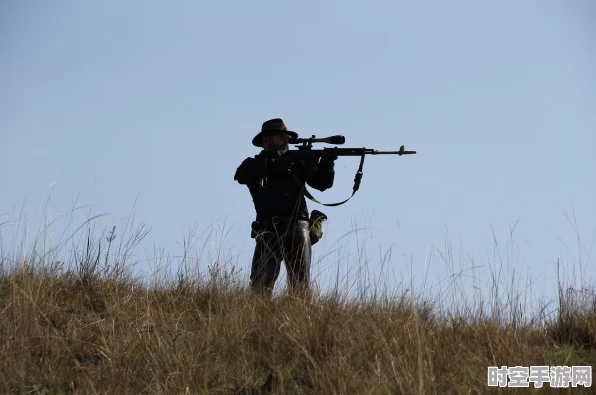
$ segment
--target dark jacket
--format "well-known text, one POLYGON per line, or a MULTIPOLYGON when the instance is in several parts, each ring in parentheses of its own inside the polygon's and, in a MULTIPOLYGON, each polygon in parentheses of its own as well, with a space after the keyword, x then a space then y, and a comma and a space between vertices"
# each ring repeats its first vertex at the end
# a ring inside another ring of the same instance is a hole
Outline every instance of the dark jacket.
POLYGON ((289 167, 284 163, 282 156, 262 150, 261 153, 255 157, 246 158, 237 169, 234 178, 240 185, 247 185, 253 200, 258 219, 266 219, 276 216, 294 216, 307 219, 309 214, 304 195, 304 184, 321 191, 333 187, 335 173, 333 159, 323 158, 319 160, 312 159, 295 162, 289 167))

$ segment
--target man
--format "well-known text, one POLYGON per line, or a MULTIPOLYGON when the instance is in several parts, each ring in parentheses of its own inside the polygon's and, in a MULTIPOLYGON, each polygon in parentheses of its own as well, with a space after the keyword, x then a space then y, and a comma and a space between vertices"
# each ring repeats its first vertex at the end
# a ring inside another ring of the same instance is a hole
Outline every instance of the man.
POLYGON ((253 225, 253 236, 256 242, 252 263, 250 278, 250 289, 271 295, 280 270, 282 259, 286 267, 289 287, 291 291, 308 292, 310 284, 311 247, 309 214, 304 196, 305 184, 322 192, 333 186, 335 172, 334 165, 337 155, 327 158, 292 161, 287 153, 290 139, 299 137, 297 133, 287 129, 282 119, 277 118, 263 122, 261 131, 252 139, 252 144, 263 149, 258 155, 245 159, 237 169, 233 179, 242 185, 247 185, 253 200, 257 218, 253 225))

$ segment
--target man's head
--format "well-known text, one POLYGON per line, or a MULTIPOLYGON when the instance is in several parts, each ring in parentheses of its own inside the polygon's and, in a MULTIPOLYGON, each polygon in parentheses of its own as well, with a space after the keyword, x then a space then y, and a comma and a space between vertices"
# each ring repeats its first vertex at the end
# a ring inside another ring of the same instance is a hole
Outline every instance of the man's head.
POLYGON ((290 136, 286 134, 274 134, 276 135, 262 136, 262 143, 264 150, 269 151, 277 152, 281 154, 285 153, 289 148, 289 144, 290 136))
POLYGON ((282 119, 276 118, 267 121, 263 123, 260 133, 255 136, 252 141, 253 145, 262 148, 267 151, 272 151, 284 153, 289 149, 289 140, 298 137, 297 133, 287 129, 282 119))

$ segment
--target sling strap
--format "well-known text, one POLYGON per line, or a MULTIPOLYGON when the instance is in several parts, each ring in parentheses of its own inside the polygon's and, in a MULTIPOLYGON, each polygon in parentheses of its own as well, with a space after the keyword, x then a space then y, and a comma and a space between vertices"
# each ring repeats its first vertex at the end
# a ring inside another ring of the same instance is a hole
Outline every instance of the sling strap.
POLYGON ((355 194, 358 190, 360 185, 363 173, 363 167, 365 156, 364 151, 361 156, 360 162, 358 170, 355 175, 354 182, 353 191, 350 197, 341 202, 333 203, 322 203, 317 200, 308 190, 305 183, 304 186, 301 181, 297 177, 290 173, 290 174, 304 189, 304 195, 311 200, 319 204, 326 206, 332 207, 341 205, 345 203, 351 199, 355 194))

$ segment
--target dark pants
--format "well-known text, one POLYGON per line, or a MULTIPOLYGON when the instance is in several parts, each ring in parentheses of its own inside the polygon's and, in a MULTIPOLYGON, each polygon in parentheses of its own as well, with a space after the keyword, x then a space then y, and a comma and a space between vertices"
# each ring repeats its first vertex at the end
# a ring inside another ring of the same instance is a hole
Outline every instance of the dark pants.
POLYGON ((261 232, 255 237, 256 243, 253 258, 250 279, 251 290, 263 292, 270 296, 279 275, 282 260, 284 261, 287 273, 289 291, 309 292, 311 253, 311 244, 309 230, 309 221, 300 220, 292 223, 272 225, 261 232))

